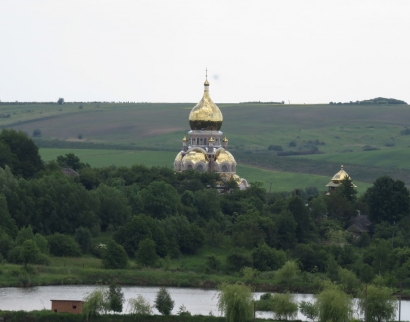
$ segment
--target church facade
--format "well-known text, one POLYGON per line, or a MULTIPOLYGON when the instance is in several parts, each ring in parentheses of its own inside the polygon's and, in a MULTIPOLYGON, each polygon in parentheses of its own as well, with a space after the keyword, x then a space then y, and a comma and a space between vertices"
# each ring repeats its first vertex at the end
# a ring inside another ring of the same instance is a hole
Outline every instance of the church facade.
POLYGON ((250 187, 247 181, 236 174, 236 162, 232 154, 227 150, 228 144, 228 140, 220 130, 222 125, 223 116, 220 110, 210 97, 209 90, 209 83, 207 78, 204 84, 204 93, 202 98, 198 104, 191 110, 189 117, 189 123, 191 129, 182 141, 182 149, 175 158, 174 165, 174 171, 181 171, 192 170, 214 172, 219 173, 224 181, 234 180, 238 185, 241 190, 250 187))

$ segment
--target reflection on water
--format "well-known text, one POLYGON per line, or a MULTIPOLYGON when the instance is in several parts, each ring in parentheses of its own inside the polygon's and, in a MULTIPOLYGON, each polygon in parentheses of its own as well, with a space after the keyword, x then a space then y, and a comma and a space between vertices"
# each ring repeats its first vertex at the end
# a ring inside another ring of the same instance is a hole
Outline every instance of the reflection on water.
MULTIPOLYGON (((82 286, 45 286, 29 288, 0 288, 0 310, 23 310, 28 311, 46 309, 51 309, 51 299, 66 300, 82 300, 86 295, 100 286, 82 286)), ((171 296, 175 303, 173 314, 177 313, 180 306, 184 304, 188 311, 195 315, 208 315, 211 313, 214 315, 221 315, 217 308, 217 297, 218 291, 214 290, 207 290, 188 288, 167 288, 171 296)), ((130 298, 135 298, 139 293, 153 304, 159 287, 136 287, 131 286, 122 288, 126 302, 130 298)), ((410 301, 402 301, 401 321, 410 320, 410 301)), ((309 294, 299 294, 295 296, 298 302, 303 301, 313 301, 313 296, 309 294)), ((272 318, 272 313, 268 312, 257 312, 257 317, 266 318, 272 318)), ((299 313, 296 319, 305 320, 307 319, 299 313)), ((254 293, 254 297, 258 299, 264 293, 254 293)), ((124 312, 129 311, 126 303, 124 305, 124 312)), ((159 314, 155 309, 154 313, 159 314)))

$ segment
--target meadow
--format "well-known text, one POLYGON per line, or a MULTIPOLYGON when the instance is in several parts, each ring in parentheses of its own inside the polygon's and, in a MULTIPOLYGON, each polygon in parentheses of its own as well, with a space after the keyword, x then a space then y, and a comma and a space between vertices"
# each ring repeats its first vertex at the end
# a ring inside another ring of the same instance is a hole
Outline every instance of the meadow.
MULTIPOLYGON (((119 166, 130 166, 134 164, 141 164, 149 166, 173 167, 173 161, 177 152, 153 151, 112 150, 82 149, 56 149, 40 148, 40 154, 43 160, 48 161, 55 160, 57 156, 72 153, 79 157, 82 162, 87 163, 94 167, 102 167, 114 165, 119 166)), ((270 170, 247 165, 239 164, 237 168, 237 172, 240 176, 245 178, 250 182, 261 182, 267 191, 278 192, 291 191, 297 188, 302 189, 309 187, 316 187, 320 191, 326 191, 325 185, 329 182, 334 173, 330 173, 329 176, 296 173, 270 170)), ((371 184, 354 181, 358 186, 358 192, 362 194, 371 184)))
MULTIPOLYGON (((296 145, 293 150, 303 150, 308 145, 317 140, 319 150, 328 153, 359 152, 367 145, 377 148, 388 150, 393 145, 397 148, 407 148, 410 144, 410 136, 399 134, 409 125, 410 109, 407 105, 390 106, 386 105, 285 105, 263 104, 219 104, 224 117, 222 131, 227 135, 231 149, 264 150, 270 145, 280 145, 285 149, 291 149, 288 144, 293 141, 296 145)), ((188 118, 190 110, 195 103, 117 103, 83 103, 81 110, 78 103, 60 105, 56 104, 42 104, 0 105, 0 115, 9 114, 9 118, 0 118, 0 127, 10 127, 27 132, 30 136, 35 129, 40 129, 43 139, 56 139, 68 141, 78 141, 128 144, 134 146, 143 146, 169 150, 179 148, 183 137, 189 129, 188 118), (83 139, 77 139, 80 133, 83 139)))

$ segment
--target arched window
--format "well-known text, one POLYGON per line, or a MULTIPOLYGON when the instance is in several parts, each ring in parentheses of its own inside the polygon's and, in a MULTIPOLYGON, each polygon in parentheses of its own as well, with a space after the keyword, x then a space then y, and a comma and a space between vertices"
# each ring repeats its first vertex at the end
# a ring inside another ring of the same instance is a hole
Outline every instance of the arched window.
POLYGON ((205 146, 207 144, 207 140, 208 139, 204 138, 203 143, 205 146))
POLYGON ((228 172, 228 168, 227 165, 223 165, 222 168, 222 172, 228 172))
POLYGON ((187 167, 188 170, 192 170, 193 168, 191 164, 190 163, 187 167))
POLYGON ((196 170, 201 171, 203 171, 203 167, 201 164, 197 166, 196 169, 196 170))
POLYGON ((199 145, 199 138, 195 139, 197 140, 197 143, 195 144, 199 145))

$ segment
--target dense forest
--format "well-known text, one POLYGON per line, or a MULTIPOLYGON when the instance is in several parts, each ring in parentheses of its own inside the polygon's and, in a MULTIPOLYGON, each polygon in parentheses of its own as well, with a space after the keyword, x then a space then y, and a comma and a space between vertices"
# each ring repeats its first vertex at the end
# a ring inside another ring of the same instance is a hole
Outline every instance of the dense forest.
MULTIPOLYGON (((88 253, 101 259, 104 268, 126 268, 129 260, 137 261, 143 267, 160 267, 159 263, 183 256, 194 256, 203 246, 224 252, 225 260, 210 255, 201 273, 214 274, 267 274, 294 262, 302 273, 295 276, 306 283, 315 278, 328 279, 348 285, 350 293, 358 284, 375 281, 380 285, 396 287, 400 281, 404 287, 410 288, 409 270, 410 260, 410 199, 408 190, 402 181, 385 176, 377 179, 364 195, 358 196, 349 179, 344 180, 341 187, 329 196, 315 188, 297 189, 291 192, 267 193, 258 182, 253 182, 248 190, 240 191, 234 182, 223 182, 218 174, 192 171, 177 173, 167 168, 141 166, 93 168, 83 163, 73 154, 63 155, 45 165, 39 158, 37 145, 23 133, 4 129, 0 134, 0 263, 34 264, 47 265, 51 256, 81 256, 88 253), (347 230, 359 213, 373 223, 367 232, 357 231, 353 234, 347 230), (112 238, 105 244, 94 244, 93 239, 104 233, 111 233, 112 238), (62 173, 61 168, 70 168, 78 172, 79 176, 67 176, 62 173)), ((282 282, 289 283, 286 277, 282 282)))

